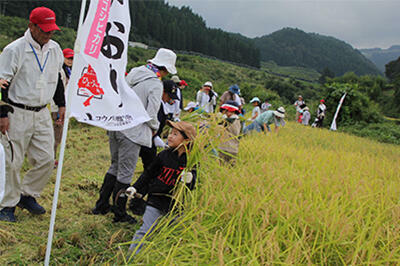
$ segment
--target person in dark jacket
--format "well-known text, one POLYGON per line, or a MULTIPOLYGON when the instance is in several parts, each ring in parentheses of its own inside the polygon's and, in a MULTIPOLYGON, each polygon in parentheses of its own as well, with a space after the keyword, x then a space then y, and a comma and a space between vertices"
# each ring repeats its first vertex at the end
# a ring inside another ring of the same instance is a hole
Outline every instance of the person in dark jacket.
POLYGON ((166 107, 172 103, 177 99, 176 88, 175 83, 171 80, 163 81, 163 92, 161 100, 161 105, 158 112, 157 117, 159 123, 159 127, 154 136, 153 137, 153 142, 151 148, 145 146, 141 146, 141 149, 139 155, 142 160, 144 170, 150 165, 155 158, 157 154, 157 147, 165 148, 166 144, 161 140, 161 134, 165 126, 167 120, 172 120, 172 115, 170 116, 166 107))
POLYGON ((134 184, 125 191, 129 198, 135 195, 148 195, 147 199, 147 203, 143 217, 143 223, 139 230, 137 230, 133 238, 129 251, 132 254, 136 249, 136 254, 141 250, 141 245, 137 248, 141 239, 150 231, 154 229, 155 225, 160 217, 167 214, 172 208, 174 204, 172 196, 175 186, 181 181, 185 183, 190 189, 193 189, 196 181, 196 174, 195 170, 185 171, 187 160, 187 156, 186 152, 189 148, 196 135, 196 130, 190 123, 182 121, 178 122, 173 122, 168 120, 167 123, 172 129, 168 136, 168 142, 169 148, 160 152, 149 168, 147 168, 134 184))
POLYGON ((163 92, 163 85, 160 79, 170 74, 176 74, 177 71, 175 66, 176 60, 176 55, 173 51, 164 48, 160 48, 153 59, 148 60, 147 64, 142 66, 133 68, 126 77, 127 83, 136 94, 141 101, 149 116, 150 120, 130 128, 119 131, 108 131, 111 159, 111 164, 104 178, 95 207, 92 210, 92 214, 99 215, 103 215, 107 213, 111 210, 114 214, 113 222, 127 222, 131 224, 138 222, 135 219, 126 213, 126 197, 117 197, 118 193, 122 190, 126 190, 130 186, 139 156, 141 146, 152 147, 152 137, 158 129, 159 123, 157 116, 158 111, 163 92), (111 208, 109 201, 111 194, 113 204, 111 208))

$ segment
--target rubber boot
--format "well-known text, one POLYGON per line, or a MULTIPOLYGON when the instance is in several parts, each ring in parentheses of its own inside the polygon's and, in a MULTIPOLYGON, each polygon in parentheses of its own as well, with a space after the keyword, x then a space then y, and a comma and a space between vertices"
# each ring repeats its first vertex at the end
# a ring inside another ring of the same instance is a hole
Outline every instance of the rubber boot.
POLYGON ((117 181, 116 180, 113 192, 113 203, 112 212, 113 212, 115 216, 114 217, 113 222, 127 222, 131 224, 137 223, 137 220, 131 216, 127 214, 126 209, 127 198, 124 193, 125 191, 130 185, 121 183, 117 181))
POLYGON ((96 203, 95 207, 92 210, 92 214, 99 215, 97 214, 102 214, 102 215, 106 214, 110 211, 111 205, 110 207, 109 200, 111 195, 113 191, 116 179, 116 176, 112 175, 113 174, 106 173, 99 194, 100 194, 99 198, 96 203))

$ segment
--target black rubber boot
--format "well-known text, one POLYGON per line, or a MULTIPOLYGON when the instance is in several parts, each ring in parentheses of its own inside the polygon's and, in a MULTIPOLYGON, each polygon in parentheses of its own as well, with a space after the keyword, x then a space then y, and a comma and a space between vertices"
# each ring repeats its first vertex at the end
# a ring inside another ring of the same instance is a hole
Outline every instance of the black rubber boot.
POLYGON ((116 180, 116 176, 106 173, 99 194, 100 194, 99 198, 96 203, 95 207, 92 209, 92 213, 96 215, 101 214, 103 215, 108 213, 110 211, 111 207, 109 203, 109 200, 111 195, 113 191, 116 180))
POLYGON ((121 183, 117 181, 116 180, 113 192, 113 201, 112 212, 113 212, 115 216, 114 217, 113 222, 127 222, 131 224, 137 223, 137 220, 131 216, 127 214, 126 209, 127 198, 124 193, 125 191, 130 185, 121 183))

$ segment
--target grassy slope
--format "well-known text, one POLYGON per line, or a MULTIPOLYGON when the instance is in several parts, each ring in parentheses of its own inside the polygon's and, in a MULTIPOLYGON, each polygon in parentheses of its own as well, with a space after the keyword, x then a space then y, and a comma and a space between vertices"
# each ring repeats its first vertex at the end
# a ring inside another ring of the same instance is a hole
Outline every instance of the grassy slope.
MULTIPOLYGON (((257 135, 241 139, 239 159, 233 168, 219 164, 209 155, 203 158, 199 175, 200 183, 187 207, 185 214, 174 226, 166 227, 169 219, 163 221, 152 241, 135 260, 140 263, 149 264, 251 264, 279 263, 298 264, 312 263, 335 264, 385 263, 394 264, 400 263, 399 208, 400 180, 400 147, 376 142, 344 134, 309 128, 290 123, 277 135, 257 135)), ((126 251, 126 245, 119 245, 130 240, 138 226, 111 224, 111 216, 92 216, 89 212, 95 201, 102 178, 109 164, 109 156, 107 140, 104 130, 73 123, 68 140, 53 247, 52 262, 59 264, 124 263, 120 250, 126 251)), ((16 214, 20 222, 16 224, 0 223, 0 263, 40 264, 44 254, 50 213, 39 218, 17 208, 16 214)), ((51 206, 55 172, 40 201, 49 210, 51 206)))

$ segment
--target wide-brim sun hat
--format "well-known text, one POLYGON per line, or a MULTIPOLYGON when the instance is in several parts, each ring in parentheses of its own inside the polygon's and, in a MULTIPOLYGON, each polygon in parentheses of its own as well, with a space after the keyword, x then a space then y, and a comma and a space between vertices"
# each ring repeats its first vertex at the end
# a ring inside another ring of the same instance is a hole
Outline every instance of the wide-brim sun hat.
POLYGON ((164 48, 160 48, 157 52, 154 58, 148 60, 148 62, 160 67, 165 67, 170 74, 176 74, 177 72, 175 65, 176 61, 176 54, 171 50, 164 48))
POLYGON ((239 94, 238 95, 240 94, 240 89, 238 85, 236 84, 233 85, 229 87, 229 91, 230 91, 235 94, 239 94))
POLYGON ((190 139, 188 140, 193 141, 196 136, 196 130, 192 124, 188 122, 185 121, 173 122, 169 120, 166 121, 167 125, 180 131, 181 132, 185 139, 190 139))
POLYGON ((189 102, 185 108, 183 109, 186 111, 187 111, 192 108, 194 108, 198 105, 194 102, 189 102))
POLYGON ((212 82, 208 81, 204 83, 203 87, 208 87, 213 88, 213 86, 212 82))
POLYGON ((179 77, 180 76, 175 75, 171 77, 171 80, 175 82, 177 84, 179 84, 181 81, 179 77))
POLYGON ((250 102, 251 103, 255 102, 259 102, 260 103, 261 102, 259 98, 257 97, 255 97, 251 99, 250 102))
POLYGON ((285 116, 285 109, 283 107, 279 107, 276 111, 273 111, 274 115, 280 118, 284 118, 285 116))

